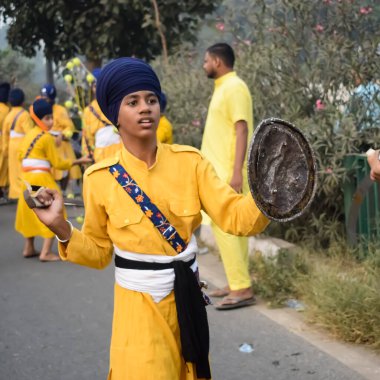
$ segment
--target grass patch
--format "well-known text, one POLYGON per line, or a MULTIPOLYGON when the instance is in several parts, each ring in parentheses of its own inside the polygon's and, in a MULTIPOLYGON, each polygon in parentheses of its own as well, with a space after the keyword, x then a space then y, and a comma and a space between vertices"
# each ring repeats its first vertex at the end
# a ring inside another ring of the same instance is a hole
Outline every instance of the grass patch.
POLYGON ((380 351, 380 250, 372 247, 366 258, 359 261, 355 256, 344 244, 338 244, 327 251, 322 252, 311 252, 306 249, 298 249, 291 251, 280 251, 278 258, 264 258, 259 252, 253 257, 251 262, 254 275, 254 290, 269 302, 273 306, 281 306, 287 298, 297 298, 301 300, 307 305, 306 312, 308 319, 312 322, 327 329, 344 341, 365 344, 380 351))
POLYGON ((301 252, 284 250, 280 250, 278 256, 265 258, 260 252, 256 252, 250 263, 253 276, 253 289, 256 294, 259 294, 268 301, 270 306, 275 307, 283 306, 284 302, 289 298, 296 298, 300 296, 300 292, 298 286, 299 279, 307 275, 310 269, 307 257, 301 252))

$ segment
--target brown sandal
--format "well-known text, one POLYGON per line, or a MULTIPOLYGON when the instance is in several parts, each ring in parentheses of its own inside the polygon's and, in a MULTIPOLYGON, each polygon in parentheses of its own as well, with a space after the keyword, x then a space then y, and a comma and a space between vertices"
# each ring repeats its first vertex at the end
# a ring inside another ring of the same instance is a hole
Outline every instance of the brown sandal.
POLYGON ((235 297, 229 296, 231 297, 226 297, 220 302, 215 305, 216 310, 229 310, 239 308, 256 304, 256 299, 253 295, 253 297, 244 299, 240 297, 235 297))

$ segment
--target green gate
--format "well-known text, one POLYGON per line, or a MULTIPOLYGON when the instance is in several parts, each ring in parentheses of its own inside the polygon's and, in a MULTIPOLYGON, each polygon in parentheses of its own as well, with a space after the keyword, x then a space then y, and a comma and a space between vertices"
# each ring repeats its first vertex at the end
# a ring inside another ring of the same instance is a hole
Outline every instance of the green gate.
POLYGON ((348 154, 344 160, 344 166, 347 171, 347 179, 344 185, 344 199, 346 230, 349 244, 356 245, 360 240, 368 241, 380 238, 380 191, 380 186, 376 183, 371 181, 369 177, 370 169, 367 162, 367 158, 365 154, 348 154))

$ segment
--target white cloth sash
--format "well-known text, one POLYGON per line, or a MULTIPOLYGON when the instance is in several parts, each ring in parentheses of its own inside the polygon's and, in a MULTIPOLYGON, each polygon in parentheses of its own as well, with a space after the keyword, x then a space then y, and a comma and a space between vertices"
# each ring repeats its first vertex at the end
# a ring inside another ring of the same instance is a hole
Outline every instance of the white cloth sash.
POLYGON ((47 170, 43 170, 36 169, 39 168, 43 168, 50 169, 51 167, 50 162, 46 160, 38 159, 33 159, 27 158, 22 160, 22 168, 36 168, 35 170, 28 170, 28 172, 32 172, 36 173, 47 172, 47 170))
POLYGON ((56 137, 60 135, 62 133, 60 131, 56 131, 50 130, 49 133, 50 134, 56 137))
MULTIPOLYGON (((117 284, 124 288, 131 290, 150 294, 155 302, 157 303, 170 294, 174 287, 174 281, 175 277, 174 268, 158 270, 148 270, 128 269, 115 267, 115 280, 117 284)), ((135 253, 121 250, 114 245, 115 254, 123 258, 140 262, 163 263, 170 263, 174 261, 181 261, 188 262, 193 259, 198 251, 198 248, 195 236, 193 235, 185 251, 175 256, 153 255, 135 253)), ((190 266, 194 273, 198 267, 196 259, 195 262, 190 266)))
POLYGON ((18 138, 23 137, 26 135, 21 133, 16 132, 13 130, 11 130, 10 133, 10 138, 18 138))
POLYGON ((112 126, 101 127, 96 133, 95 136, 95 147, 98 148, 104 148, 111 145, 118 144, 120 143, 120 135, 114 131, 114 127, 112 126))

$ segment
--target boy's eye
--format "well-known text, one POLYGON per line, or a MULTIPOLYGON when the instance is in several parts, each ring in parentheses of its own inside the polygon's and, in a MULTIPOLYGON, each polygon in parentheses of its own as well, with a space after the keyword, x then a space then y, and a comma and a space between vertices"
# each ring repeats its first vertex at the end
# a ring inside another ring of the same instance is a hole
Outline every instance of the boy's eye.
POLYGON ((137 104, 137 101, 136 100, 132 100, 128 102, 127 101, 127 105, 133 106, 137 104))
POLYGON ((149 99, 148 102, 149 104, 153 104, 157 103, 158 99, 157 101, 157 98, 153 97, 149 99))

